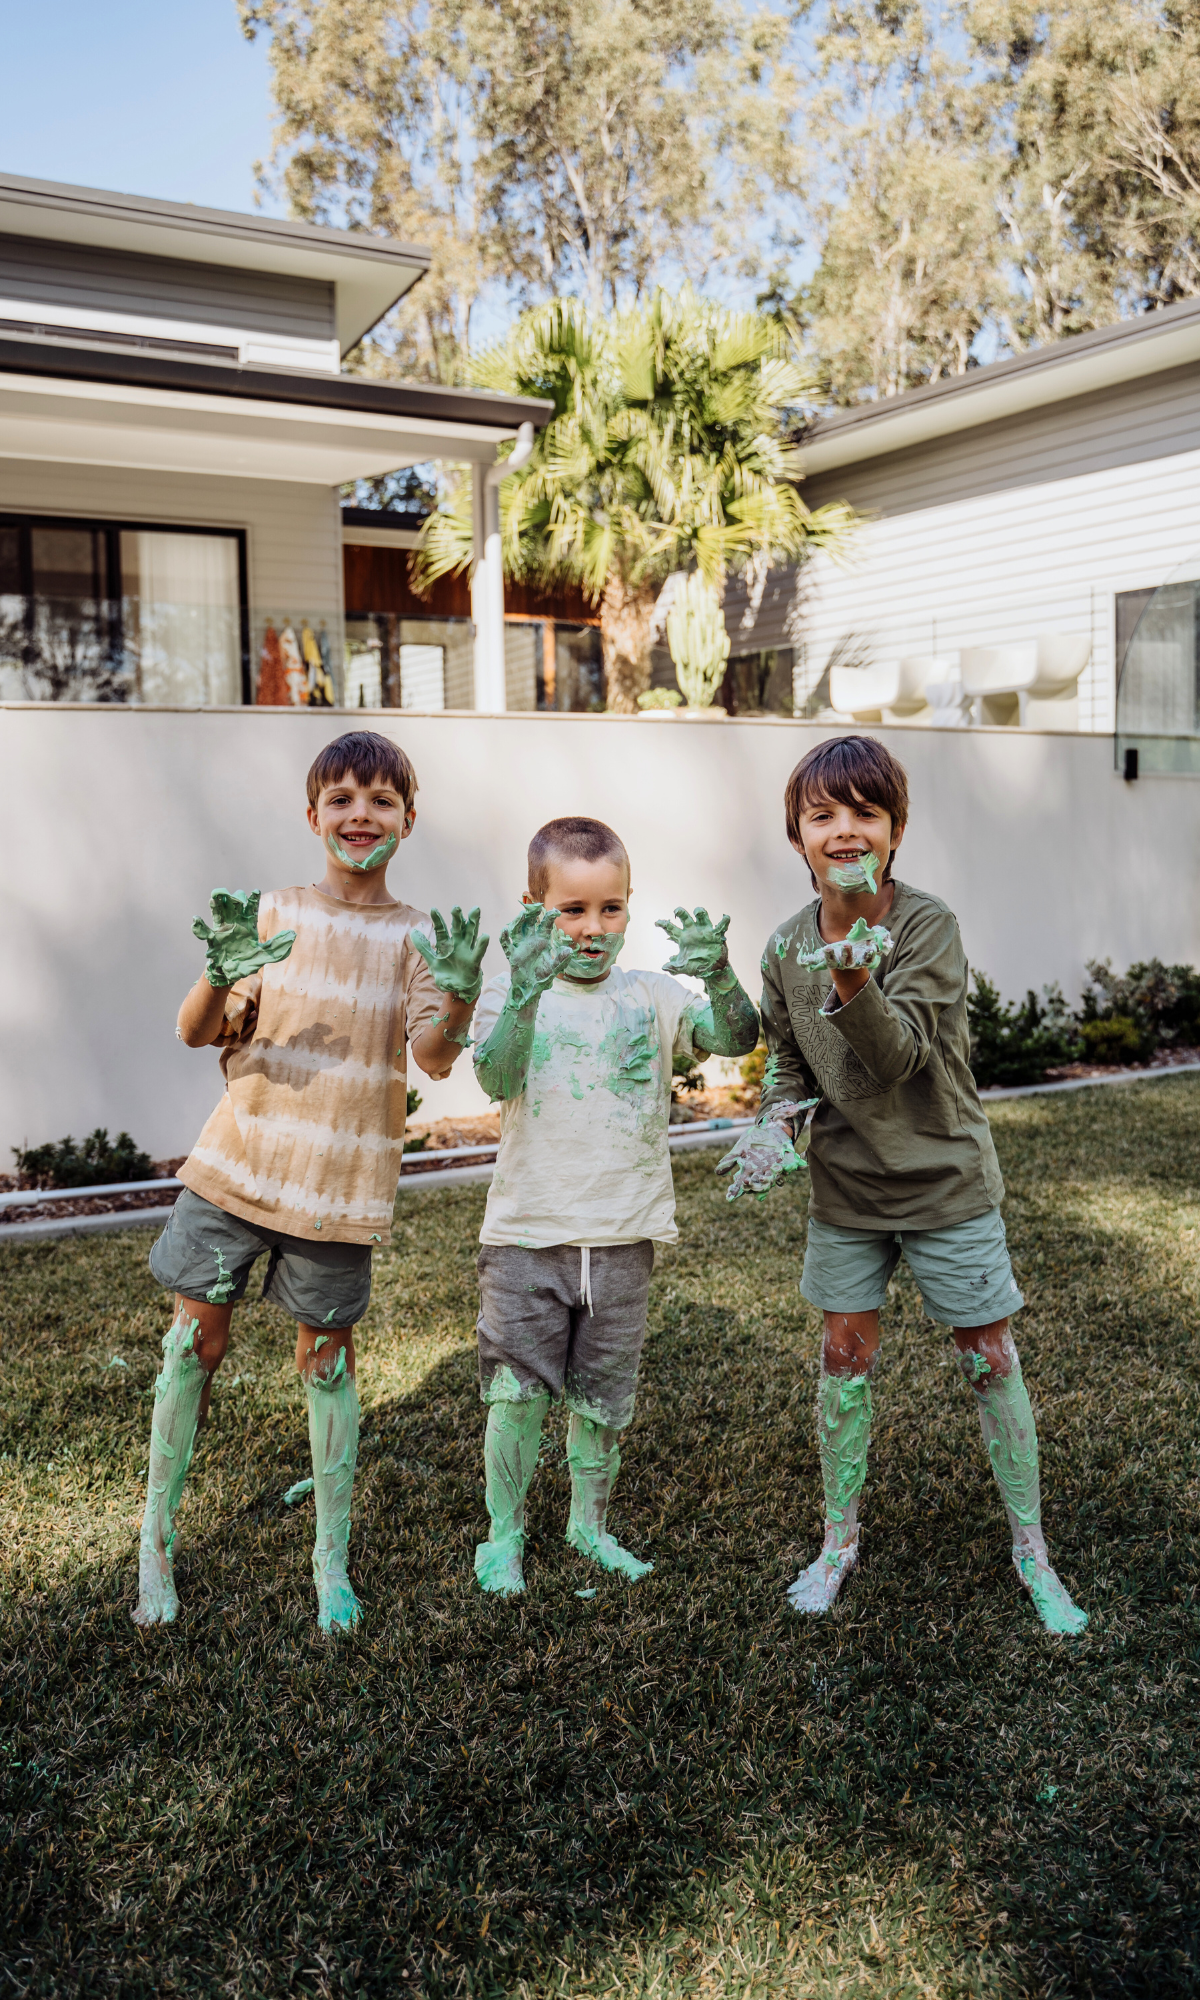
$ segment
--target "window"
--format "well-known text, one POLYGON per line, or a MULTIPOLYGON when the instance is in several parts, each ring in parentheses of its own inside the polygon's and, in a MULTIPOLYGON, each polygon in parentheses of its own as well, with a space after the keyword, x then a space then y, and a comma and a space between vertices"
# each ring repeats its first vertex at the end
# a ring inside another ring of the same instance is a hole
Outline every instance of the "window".
POLYGON ((239 704, 247 695, 245 549, 243 533, 0 516, 0 699, 58 702, 106 702, 196 706, 239 704))

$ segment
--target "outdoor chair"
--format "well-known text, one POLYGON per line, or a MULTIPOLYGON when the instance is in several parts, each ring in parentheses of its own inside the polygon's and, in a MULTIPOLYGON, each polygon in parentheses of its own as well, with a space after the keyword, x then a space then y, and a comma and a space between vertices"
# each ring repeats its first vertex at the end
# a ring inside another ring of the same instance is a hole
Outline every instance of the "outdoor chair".
POLYGON ((1090 657, 1091 639, 1048 634, 1035 639, 994 647, 965 649, 960 656, 963 694, 973 705, 973 719, 986 724, 1070 730, 1077 726, 1077 683, 1090 657))

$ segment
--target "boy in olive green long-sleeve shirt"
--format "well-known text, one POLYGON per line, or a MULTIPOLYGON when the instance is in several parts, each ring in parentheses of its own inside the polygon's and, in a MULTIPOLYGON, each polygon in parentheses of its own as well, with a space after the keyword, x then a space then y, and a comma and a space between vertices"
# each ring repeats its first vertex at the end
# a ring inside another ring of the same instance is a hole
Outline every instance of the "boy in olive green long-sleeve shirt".
POLYGON ((990 1131, 969 1066, 968 969, 956 918, 937 898, 892 880, 892 862, 907 820, 907 781, 901 765, 873 738, 848 737, 821 744, 793 772, 786 791, 788 837, 809 868, 820 896, 774 934, 764 955, 762 1016, 769 1056, 759 1119, 720 1165, 737 1171, 729 1193, 765 1192, 801 1163, 792 1143, 806 1107, 818 1098, 807 1158, 813 1185, 801 1292, 825 1315, 817 1425, 827 1512, 824 1549, 788 1592, 795 1609, 812 1613, 827 1611, 858 1555, 858 1503, 865 1477, 881 1305, 901 1254, 909 1264, 931 1317, 953 1328, 961 1372, 974 1391, 984 1440, 1009 1518, 1017 1574, 1048 1630, 1074 1633, 1087 1623, 1050 1566, 1042 1531, 1036 1429, 1008 1319, 1024 1303, 1012 1274, 999 1207, 1004 1189, 990 1131))

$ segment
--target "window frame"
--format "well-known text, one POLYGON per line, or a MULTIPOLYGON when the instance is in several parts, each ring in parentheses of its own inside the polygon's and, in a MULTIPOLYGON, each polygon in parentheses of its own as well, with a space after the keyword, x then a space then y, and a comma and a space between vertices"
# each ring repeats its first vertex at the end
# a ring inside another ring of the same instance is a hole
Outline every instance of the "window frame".
POLYGON ((238 600, 240 655, 241 706, 252 706, 251 655, 251 627, 248 582, 248 541, 246 528, 153 520, 87 516, 1 508, 0 528, 14 527, 19 531, 18 555, 21 591, 27 602, 32 631, 33 607, 32 531, 44 528, 61 528, 101 534, 105 537, 105 570, 108 601, 115 606, 111 637, 120 642, 123 592, 121 579, 120 538, 121 532, 166 533, 235 539, 238 551, 238 600))

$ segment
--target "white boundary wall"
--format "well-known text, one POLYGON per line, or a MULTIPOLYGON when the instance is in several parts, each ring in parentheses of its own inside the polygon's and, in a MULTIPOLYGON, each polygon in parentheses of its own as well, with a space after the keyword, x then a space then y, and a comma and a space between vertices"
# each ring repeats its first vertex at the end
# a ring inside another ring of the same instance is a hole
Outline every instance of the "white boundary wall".
MULTIPOLYGON (((13 1145, 124 1127, 157 1158, 186 1152, 220 1087, 215 1054, 187 1051, 174 1037, 175 1010, 203 962, 189 925, 215 885, 272 887, 314 879, 321 854, 304 821, 304 776, 313 754, 340 729, 366 721, 406 745, 420 776, 417 825, 389 873, 396 893, 422 908, 479 901, 493 939, 486 970, 503 967, 497 933, 519 904, 528 836, 548 817, 580 811, 612 822, 632 852, 634 918, 625 962, 659 966, 670 950, 652 922, 682 901, 732 913, 731 955, 755 998, 760 954, 771 928, 810 898, 807 874, 785 841, 781 800, 786 775, 804 750, 837 731, 780 721, 706 723, 600 717, 355 714, 8 707, 0 712, 0 812, 3 816, 0 1167, 13 1145)), ((1110 956, 1119 969, 1144 956, 1200 963, 1200 783, 1179 777, 1125 784, 1114 774, 1110 739, 1004 731, 879 730, 910 771, 914 813, 898 873, 946 899, 959 914, 969 955, 1011 997, 1054 978, 1077 996, 1088 957, 1110 956)), ((467 1061, 441 1086, 419 1077, 425 1118, 460 1113, 483 1105, 467 1061)))

